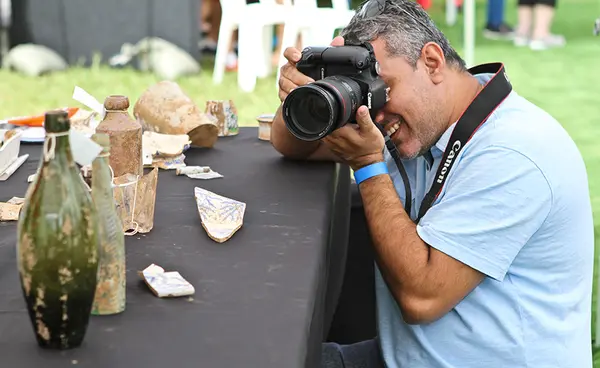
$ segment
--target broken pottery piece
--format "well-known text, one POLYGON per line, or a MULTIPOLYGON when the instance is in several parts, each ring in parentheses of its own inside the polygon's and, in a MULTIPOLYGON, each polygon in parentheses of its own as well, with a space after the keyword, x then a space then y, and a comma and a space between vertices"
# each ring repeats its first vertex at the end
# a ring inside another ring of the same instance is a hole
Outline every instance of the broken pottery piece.
POLYGON ((231 238, 235 232, 242 227, 246 204, 214 193, 198 187, 194 189, 195 197, 202 225, 209 237, 217 242, 222 243, 231 238))
POLYGON ((6 203, 17 205, 22 205, 24 203, 25 199, 20 197, 13 197, 6 203))
POLYGON ((7 203, 0 202, 0 222, 7 221, 18 221, 20 212, 24 203, 24 199, 17 197, 12 197, 7 203))
POLYGON ((165 170, 171 170, 184 167, 186 166, 185 161, 185 154, 180 155, 175 157, 159 157, 153 158, 150 164, 145 167, 154 167, 159 168, 165 170))
POLYGON ((218 133, 219 137, 232 136, 239 134, 238 117, 238 112, 232 100, 210 100, 206 102, 205 113, 209 116, 216 120, 216 123, 218 127, 218 133))
POLYGON ((154 157, 173 157, 181 155, 186 150, 190 147, 191 141, 187 134, 176 135, 168 134, 164 134, 148 131, 143 132, 143 150, 144 154, 150 154, 154 157))
POLYGON ((0 203, 0 221, 18 221, 20 211, 24 203, 24 198, 18 197, 13 197, 5 203, 0 203))
POLYGON ((123 224, 123 230, 126 235, 133 235, 137 233, 148 233, 153 227, 154 214, 155 210, 156 191, 158 176, 158 168, 154 168, 152 171, 138 179, 137 175, 129 174, 114 178, 114 185, 113 190, 117 212, 123 224))
POLYGON ((193 179, 209 179, 222 178, 222 175, 214 171, 208 166, 185 166, 187 167, 176 168, 176 175, 185 175, 193 179))
POLYGON ((259 124, 258 133, 258 138, 261 140, 270 141, 271 129, 272 124, 274 119, 275 114, 264 114, 257 117, 257 120, 259 124))
POLYGON ((218 128, 214 121, 206 116, 193 101, 190 97, 186 95, 177 83, 170 81, 162 81, 151 86, 143 93, 135 104, 133 114, 144 130, 165 134, 188 134, 193 146, 209 148, 213 147, 218 138, 218 128))
POLYGON ((159 297, 176 297, 192 295, 195 293, 195 288, 176 271, 165 272, 163 268, 154 264, 152 264, 142 271, 138 271, 139 276, 143 279, 153 293, 159 297))
POLYGON ((78 109, 76 113, 70 118, 71 124, 71 129, 82 133, 86 135, 90 135, 94 134, 97 126, 100 121, 99 115, 97 112, 84 109, 78 109))

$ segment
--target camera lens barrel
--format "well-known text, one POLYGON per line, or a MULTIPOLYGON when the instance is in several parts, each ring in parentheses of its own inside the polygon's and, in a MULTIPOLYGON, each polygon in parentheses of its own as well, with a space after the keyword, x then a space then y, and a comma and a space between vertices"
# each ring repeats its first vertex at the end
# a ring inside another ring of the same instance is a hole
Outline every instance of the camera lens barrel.
POLYGON ((283 118, 289 131, 297 138, 306 141, 313 141, 321 139, 352 120, 361 102, 362 91, 358 83, 349 77, 341 76, 332 76, 294 89, 285 99, 283 105, 283 118))

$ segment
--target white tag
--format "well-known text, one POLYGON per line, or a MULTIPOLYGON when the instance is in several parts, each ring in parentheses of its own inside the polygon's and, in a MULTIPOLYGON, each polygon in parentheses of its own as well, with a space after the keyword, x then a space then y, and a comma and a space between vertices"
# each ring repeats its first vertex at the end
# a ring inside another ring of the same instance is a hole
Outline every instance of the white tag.
POLYGON ((91 164, 96 157, 102 152, 102 147, 79 131, 71 130, 69 136, 71 149, 72 153, 74 159, 79 165, 84 166, 91 164))
POLYGON ((104 119, 106 113, 104 107, 99 101, 87 92, 81 88, 77 86, 75 86, 72 98, 86 106, 100 115, 100 120, 104 119))

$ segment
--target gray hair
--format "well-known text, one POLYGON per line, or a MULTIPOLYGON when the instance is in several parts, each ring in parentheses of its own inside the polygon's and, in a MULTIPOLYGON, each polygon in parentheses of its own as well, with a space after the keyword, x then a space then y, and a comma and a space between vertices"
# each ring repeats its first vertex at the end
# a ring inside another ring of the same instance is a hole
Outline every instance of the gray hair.
POLYGON ((434 42, 440 46, 448 63, 462 70, 466 70, 465 62, 452 47, 444 34, 440 31, 424 9, 413 0, 385 0, 385 10, 382 14, 366 18, 361 15, 361 10, 367 2, 365 2, 357 9, 357 13, 343 30, 340 35, 344 37, 345 41, 354 43, 369 42, 381 37, 385 41, 387 53, 393 57, 403 56, 414 69, 424 46, 429 42, 434 42))

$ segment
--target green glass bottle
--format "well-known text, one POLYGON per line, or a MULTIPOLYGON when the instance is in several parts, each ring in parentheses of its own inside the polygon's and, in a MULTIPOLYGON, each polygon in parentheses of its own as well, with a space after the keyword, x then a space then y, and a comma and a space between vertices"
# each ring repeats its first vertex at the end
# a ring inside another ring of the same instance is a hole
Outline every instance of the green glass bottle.
POLYGON ((55 349, 68 349, 80 346, 87 331, 97 281, 99 244, 97 218, 90 194, 84 183, 71 151, 69 138, 70 122, 65 111, 52 111, 45 114, 46 136, 37 176, 28 189, 18 223, 17 246, 17 261, 22 289, 37 342, 41 347, 55 349))
POLYGON ((92 164, 92 198, 98 215, 99 237, 100 242, 99 251, 99 265, 98 280, 92 314, 97 315, 107 315, 120 313, 125 310, 126 298, 126 279, 124 234, 121 220, 116 209, 113 192, 113 179, 109 165, 110 145, 110 137, 106 134, 97 133, 92 136, 93 140, 102 147, 102 151, 92 164))

